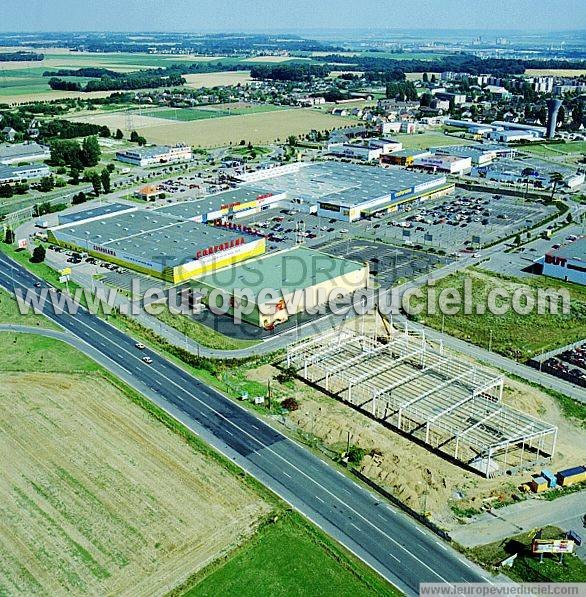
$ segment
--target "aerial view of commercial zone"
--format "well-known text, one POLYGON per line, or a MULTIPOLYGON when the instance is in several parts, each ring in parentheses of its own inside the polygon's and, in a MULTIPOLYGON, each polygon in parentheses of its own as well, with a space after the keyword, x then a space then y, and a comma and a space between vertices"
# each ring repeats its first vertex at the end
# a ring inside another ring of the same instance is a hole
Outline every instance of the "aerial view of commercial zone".
POLYGON ((0 595, 320 596, 474 594, 567 582, 566 595, 585 595, 586 566, 586 10, 581 2, 427 0, 424 9, 408 2, 297 1, 131 2, 57 0, 3 6, 0 27, 0 495, 0 595))

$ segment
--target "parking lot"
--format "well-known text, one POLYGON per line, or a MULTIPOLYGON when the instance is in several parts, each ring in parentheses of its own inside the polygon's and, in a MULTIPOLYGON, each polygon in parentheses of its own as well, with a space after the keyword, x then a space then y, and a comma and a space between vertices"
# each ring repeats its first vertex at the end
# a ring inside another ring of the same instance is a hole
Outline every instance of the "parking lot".
POLYGON ((456 194, 438 201, 407 206, 403 212, 389 214, 372 224, 372 229, 383 238, 390 241, 431 246, 450 252, 485 245, 524 230, 543 220, 547 216, 556 212, 555 206, 545 206, 534 201, 528 202, 518 197, 501 196, 495 194, 464 191, 457 189, 456 194))
POLYGON ((361 262, 368 262, 370 270, 378 284, 384 288, 391 287, 398 279, 410 279, 426 273, 437 267, 450 263, 450 258, 437 256, 403 247, 398 247, 374 241, 348 238, 324 242, 314 247, 328 253, 361 262))
POLYGON ((358 234, 364 227, 364 223, 350 223, 319 216, 299 211, 294 208, 282 209, 275 208, 264 211, 235 220, 239 223, 258 228, 268 235, 267 251, 279 250, 296 244, 297 238, 297 230, 299 225, 305 245, 312 247, 326 240, 333 240, 352 233, 358 234))
MULTIPOLYGON (((512 276, 529 277, 534 275, 531 270, 531 268, 535 260, 543 256, 548 251, 558 248, 561 244, 569 242, 570 238, 583 236, 585 231, 584 226, 577 224, 572 224, 555 233, 548 239, 540 236, 521 247, 508 252, 500 252, 491 256, 489 260, 483 263, 483 268, 487 269, 494 272, 512 276)), ((524 241, 525 236, 521 235, 524 241)))

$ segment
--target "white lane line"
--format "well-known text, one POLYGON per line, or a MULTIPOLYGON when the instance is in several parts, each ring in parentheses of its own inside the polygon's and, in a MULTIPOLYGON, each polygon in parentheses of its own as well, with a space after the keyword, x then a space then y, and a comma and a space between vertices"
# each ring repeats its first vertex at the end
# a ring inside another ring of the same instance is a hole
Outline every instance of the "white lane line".
POLYGON ((361 529, 353 523, 350 523, 352 527, 354 527, 356 530, 361 531, 361 529))
POLYGON ((395 560, 400 563, 400 562, 399 558, 398 558, 391 553, 389 551, 388 555, 395 560))
POLYGON ((425 536, 427 536, 425 532, 421 529, 417 527, 416 526, 416 530, 421 534, 425 536))
POLYGON ((446 551, 448 551, 446 546, 445 546, 441 543, 437 541, 434 542, 442 549, 446 551))
POLYGON ((224 429, 224 432, 231 436, 235 436, 234 435, 230 430, 226 429, 224 429))
POLYGON ((472 566, 465 561, 464 560, 460 560, 464 565, 470 569, 473 569, 472 566))
POLYGON ((291 478, 292 478, 290 474, 283 470, 284 471, 281 471, 286 477, 291 478))
POLYGON ((322 503, 325 503, 323 499, 316 495, 315 498, 322 503))
MULTIPOLYGON (((391 542, 444 582, 452 587, 451 583, 410 551, 385 532, 379 529, 365 516, 344 502, 334 493, 322 485, 295 465, 290 462, 269 446, 265 446, 262 442, 249 433, 246 429, 240 427, 224 415, 196 396, 190 394, 181 386, 172 379, 154 367, 152 371, 177 388, 181 392, 187 394, 204 407, 211 411, 218 417, 237 429, 244 435, 280 460, 286 465, 290 466, 301 476, 305 477, 310 482, 316 485, 354 513, 373 529, 379 532, 391 542)), ((92 328, 80 319, 74 319, 73 317, 64 315, 63 318, 71 317, 72 321, 90 330, 103 338, 108 342, 114 342, 96 329, 92 328)), ((120 333, 118 329, 104 321, 100 320, 101 324, 120 333)), ((231 403, 249 415, 249 411, 235 403, 231 403)), ((163 360, 161 365, 171 367, 173 365, 163 360)), ((122 350, 133 358, 137 357, 125 349, 122 350)), ((361 491, 364 491, 355 481, 351 482, 361 491)), ((114 362, 117 366, 121 366, 106 354, 104 356, 114 362)), ((21 284, 17 283, 20 287, 27 288, 21 284)), ((79 332, 73 331, 74 336, 79 332)), ((95 348, 89 343, 90 348, 95 348)), ((179 376, 183 382, 186 381, 179 376)), ((388 505, 389 510, 393 511, 388 505)))

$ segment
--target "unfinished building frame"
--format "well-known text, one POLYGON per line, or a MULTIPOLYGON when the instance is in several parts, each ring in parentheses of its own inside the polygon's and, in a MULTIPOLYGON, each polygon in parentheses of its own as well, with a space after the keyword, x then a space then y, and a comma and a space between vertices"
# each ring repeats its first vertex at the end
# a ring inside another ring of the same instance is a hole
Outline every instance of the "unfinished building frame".
POLYGON ((434 348, 426 340, 424 333, 406 329, 392 334, 385 343, 367 334, 341 329, 293 344, 287 350, 286 362, 304 379, 433 449, 461 462, 488 477, 543 463, 553 456, 557 439, 557 428, 502 403, 504 379, 474 364, 445 354, 442 348, 434 348))

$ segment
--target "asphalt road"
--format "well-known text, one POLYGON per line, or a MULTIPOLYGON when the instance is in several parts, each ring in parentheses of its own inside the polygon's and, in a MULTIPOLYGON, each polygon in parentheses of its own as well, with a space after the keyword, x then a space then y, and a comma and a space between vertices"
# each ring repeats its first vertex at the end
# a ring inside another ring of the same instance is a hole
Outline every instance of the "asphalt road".
MULTIPOLYGON (((287 438, 246 410, 153 351, 135 349, 135 340, 80 308, 76 316, 55 313, 49 303, 45 308, 45 315, 65 328, 69 341, 149 398, 219 451, 232 460, 346 547, 406 594, 417 595, 420 582, 490 582, 488 575, 424 528, 371 493, 295 442, 287 438), (140 360, 146 355, 151 356, 153 364, 148 366, 140 360)), ((11 291, 16 288, 36 290, 33 285, 39 280, 0 252, 0 284, 11 291)))

